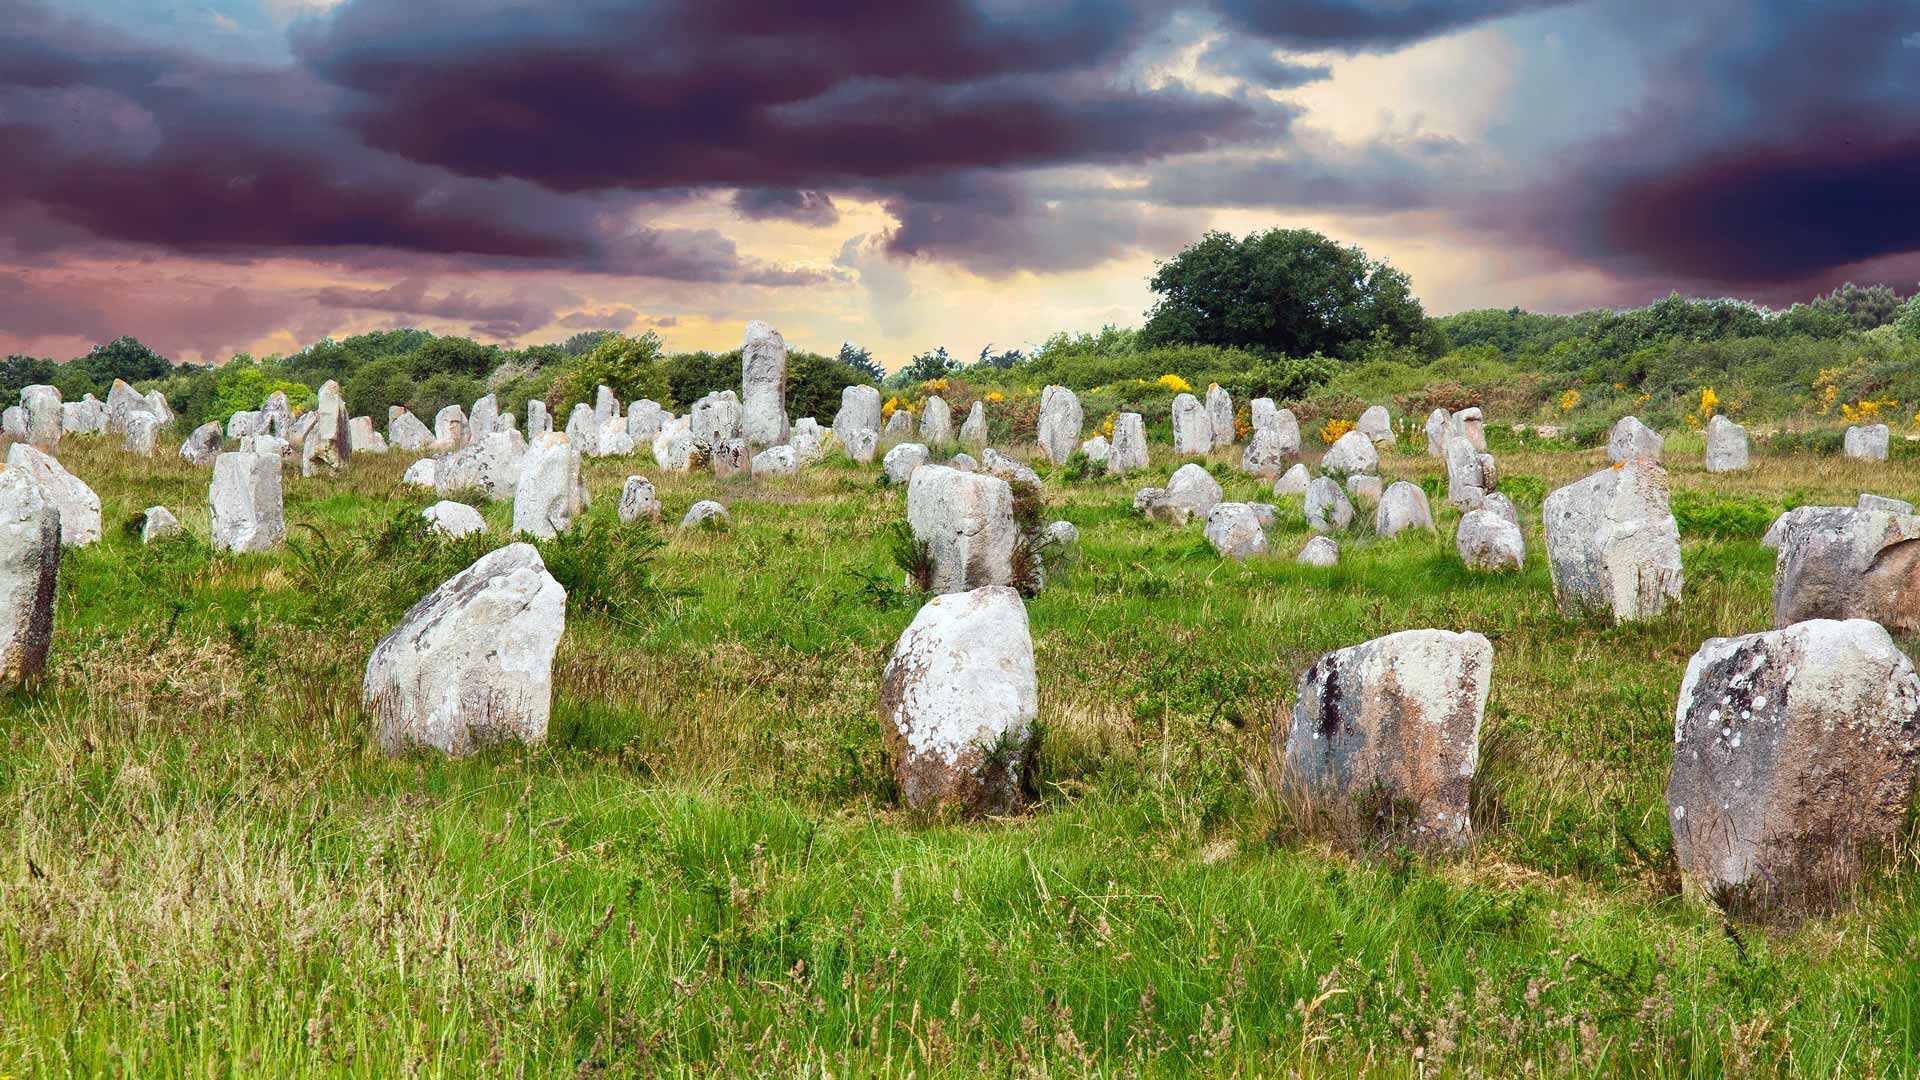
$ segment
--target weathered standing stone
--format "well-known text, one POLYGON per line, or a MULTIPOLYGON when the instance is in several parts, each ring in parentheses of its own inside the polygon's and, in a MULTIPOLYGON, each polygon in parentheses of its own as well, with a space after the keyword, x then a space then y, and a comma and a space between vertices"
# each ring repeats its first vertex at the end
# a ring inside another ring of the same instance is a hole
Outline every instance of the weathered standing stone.
POLYGON ((289 455, 291 448, 285 441, 271 435, 260 434, 245 437, 239 440, 238 451, 261 454, 280 459, 289 455))
POLYGON ((1297 447, 1289 450, 1284 443, 1282 433, 1273 427, 1255 429, 1243 454, 1241 468, 1243 472, 1266 479, 1277 477, 1286 463, 1297 451, 1297 447))
POLYGON ((315 419, 302 441, 301 468, 302 476, 311 476, 324 472, 336 472, 346 467, 351 452, 347 418, 341 409, 320 408, 314 413, 315 419))
POLYGON ((972 405, 965 420, 960 427, 959 440, 964 445, 982 448, 987 444, 988 432, 984 401, 976 400, 972 405))
POLYGON ((1000 478, 1013 485, 1029 485, 1037 490, 1043 486, 1038 474, 1018 460, 1002 454, 992 448, 987 448, 982 455, 982 464, 986 473, 1000 478))
POLYGON ((883 459, 883 469, 890 484, 906 484, 915 471, 929 461, 929 452, 926 446, 915 443, 902 443, 889 450, 883 459))
POLYGON ((1472 510, 1480 507, 1497 479, 1492 456, 1475 450, 1469 440, 1462 436, 1455 434, 1448 437, 1445 458, 1447 469, 1449 503, 1463 510, 1472 510))
POLYGON ((1175 523, 1184 524, 1186 520, 1197 517, 1204 520, 1224 498, 1223 488, 1204 467, 1197 463, 1188 463, 1175 470, 1167 484, 1168 502, 1175 511, 1185 510, 1185 516, 1175 523))
POLYGON ((619 400, 610 387, 602 384, 596 387, 595 397, 593 407, 595 429, 604 430, 619 418, 619 400))
POLYGON ((904 405, 899 405, 886 418, 883 435, 888 440, 905 439, 912 438, 914 431, 914 417, 912 411, 904 405))
POLYGON ((195 429, 183 443, 179 450, 180 458, 196 466, 209 465, 220 452, 223 445, 223 429, 217 421, 211 421, 195 429))
POLYGON ((606 422, 600 427, 593 442, 591 457, 625 456, 634 453, 635 446, 632 436, 628 433, 626 421, 617 415, 613 419, 606 422))
POLYGON ((585 510, 588 501, 580 480, 581 454, 571 444, 550 434, 528 449, 521 461, 513 498, 513 532, 546 539, 570 529, 576 517, 585 510))
POLYGON ((1123 476, 1129 473, 1146 469, 1150 464, 1143 418, 1137 412, 1121 412, 1115 417, 1113 433, 1105 466, 1107 475, 1123 476))
POLYGON ((1303 508, 1311 531, 1323 533, 1346 530, 1352 523, 1355 515, 1352 504, 1338 483, 1328 477, 1323 476, 1313 479, 1306 492, 1303 508))
POLYGON ((1466 439, 1478 453, 1487 453, 1487 447, 1485 439, 1483 413, 1478 407, 1468 407, 1452 414, 1448 422, 1448 436, 1458 435, 1466 439))
POLYGON ((749 470, 752 476, 776 477, 793 475, 798 469, 798 459, 793 447, 789 444, 767 448, 751 458, 749 464, 749 470))
POLYGON ((1237 434, 1234 416, 1234 408, 1231 395, 1223 388, 1213 383, 1206 392, 1205 405, 1213 435, 1213 447, 1231 446, 1237 442, 1237 434))
POLYGON ((742 432, 750 451, 788 443, 789 427, 785 404, 787 347, 780 334, 767 324, 756 320, 747 324, 742 352, 742 432))
POLYGON ((432 531, 454 538, 487 531, 485 519, 477 509, 464 503, 443 499, 422 511, 422 516, 429 524, 432 531))
POLYGON ((530 442, 542 435, 552 431, 552 419, 546 403, 538 398, 530 398, 525 406, 526 418, 526 427, 525 436, 530 442))
MULTIPOLYGON (((62 433, 100 434, 105 431, 106 418, 104 405, 91 394, 86 394, 79 402, 67 402, 60 405, 62 433)), ((31 437, 32 420, 29 416, 29 437, 31 437)))
POLYGON ((620 520, 629 523, 642 519, 658 524, 661 516, 661 508, 654 485, 643 477, 635 475, 626 477, 617 507, 617 513, 620 520))
POLYGON ((666 420, 653 441, 651 449, 656 462, 661 468, 673 471, 685 471, 689 469, 694 443, 691 428, 691 416, 681 416, 666 420))
POLYGON ((597 455, 601 427, 592 408, 583 401, 574 406, 565 429, 565 435, 577 452, 587 455, 597 455))
POLYGON ((267 397, 260 410, 265 417, 267 427, 265 433, 289 441, 293 412, 288 398, 285 392, 276 390, 267 397))
POLYGON ((1784 516, 1775 526, 1777 549, 1773 595, 1775 627, 1782 627, 1809 619, 1867 618, 1904 633, 1920 630, 1920 543, 1920 516, 1842 507, 1800 507, 1784 516))
POLYGON ((880 701, 884 734, 902 801, 921 812, 948 803, 973 812, 1002 813, 1019 808, 1037 707, 1037 674, 1027 614, 1017 591, 1002 585, 936 596, 923 607, 900 638, 883 674, 880 701))
POLYGON ((1542 516, 1555 596, 1566 614, 1608 613, 1618 623, 1656 616, 1680 599, 1683 580, 1677 524, 1670 508, 1666 472, 1650 460, 1634 459, 1552 492, 1543 503, 1542 516))
POLYGON ((727 390, 707 394, 695 402, 691 411, 693 435, 697 443, 710 447, 735 439, 743 439, 743 408, 733 391, 727 390))
POLYGON ((307 436, 312 430, 319 417, 317 412, 310 410, 296 417, 288 427, 290 445, 297 448, 303 446, 307 436))
POLYGON ((1302 675, 1285 737, 1284 758, 1288 778, 1308 791, 1350 841, 1379 841, 1383 828, 1400 832, 1399 838, 1423 846, 1464 844, 1471 836, 1469 790, 1477 767, 1479 736, 1493 662, 1492 644, 1481 634, 1424 629, 1399 632, 1325 655, 1302 675))
POLYGON ((443 496, 469 489, 482 490, 490 500, 504 501, 515 497, 523 457, 527 449, 517 430, 493 433, 478 442, 439 459, 434 473, 435 489, 443 496))
POLYGON ((1296 463, 1274 483, 1273 492, 1276 496, 1304 496, 1308 491, 1311 481, 1310 473, 1303 463, 1296 463))
POLYGON ((363 683, 362 700, 375 715, 377 741, 389 755, 420 747, 460 757, 489 744, 511 742, 535 744, 545 740, 552 699, 552 661, 565 625, 566 594, 531 544, 515 543, 489 553, 424 597, 372 651, 363 683))
POLYGON ((797 466, 802 467, 816 463, 824 458, 827 448, 826 441, 830 433, 809 416, 794 422, 790 435, 790 444, 794 452, 797 466))
POLYGON ((1875 461, 1887 461, 1889 450, 1889 429, 1886 424, 1850 425, 1844 433, 1843 455, 1848 458, 1875 461))
POLYGON ((1392 428, 1391 415, 1385 406, 1375 404, 1364 410, 1357 421, 1355 429, 1368 438, 1377 446, 1391 446, 1397 441, 1392 428))
POLYGON ((1376 475, 1379 467, 1378 452, 1373 442, 1364 434, 1356 430, 1350 430, 1339 437, 1324 455, 1320 464, 1323 471, 1344 476, 1356 474, 1376 475))
POLYGON ((266 432, 268 425, 267 417, 263 412, 242 410, 234 413, 228 420, 225 432, 227 438, 237 440, 266 432))
POLYGON ((1716 413, 1708 422, 1705 432, 1705 468, 1708 473, 1720 473, 1747 469, 1749 461, 1749 449, 1746 428, 1716 413))
POLYGON ((0 434, 16 439, 26 438, 27 428, 27 413, 24 407, 15 404, 0 411, 0 434))
POLYGON ((35 484, 44 500, 59 513, 62 543, 68 546, 83 546, 97 541, 102 535, 101 501, 91 488, 67 470, 54 458, 25 443, 16 443, 9 447, 6 459, 6 472, 22 472, 35 484))
POLYGON ((1417 485, 1406 481, 1397 481, 1387 489, 1380 499, 1376 510, 1375 532, 1382 537, 1392 537, 1411 529, 1425 530, 1430 533, 1436 530, 1425 491, 1417 485))
POLYGON ((710 530, 722 530, 730 525, 730 515, 724 506, 714 500, 702 500, 693 504, 680 521, 680 529, 702 528, 710 530))
POLYGON ((1213 507, 1206 517, 1204 535, 1216 552, 1223 557, 1237 560, 1269 554, 1269 542, 1263 526, 1262 517, 1249 503, 1221 502, 1213 507))
POLYGON ((874 387, 866 385, 851 385, 843 388, 841 405, 832 424, 833 434, 851 460, 864 464, 870 463, 877 448, 881 422, 882 401, 879 391, 874 387))
POLYGON ((1377 504, 1383 496, 1383 482, 1379 476, 1368 474, 1354 474, 1347 477, 1344 487, 1349 497, 1357 503, 1377 504))
POLYGON ((267 550, 279 544, 284 536, 285 524, 279 458, 250 453, 223 453, 216 459, 208 495, 212 525, 212 542, 215 549, 242 552, 267 550))
POLYGON ((948 444, 954 441, 950 405, 937 394, 928 397, 923 404, 919 428, 921 441, 931 446, 948 444))
POLYGON ((434 440, 433 433, 413 414, 404 408, 390 417, 387 429, 387 442, 395 449, 408 452, 416 452, 426 449, 434 440))
POLYGON ((1296 557, 1296 562, 1305 565, 1325 568, 1337 565, 1339 552, 1338 544, 1332 537, 1322 535, 1312 537, 1303 547, 1296 557))
POLYGON ((1452 416, 1446 409, 1437 407, 1430 413, 1424 428, 1426 439, 1427 453, 1430 457, 1445 458, 1445 443, 1452 416))
POLYGON ((1277 428, 1280 422, 1279 415, 1280 411, 1273 399, 1266 397, 1256 397, 1249 402, 1249 416, 1251 428, 1254 432, 1277 428))
POLYGON ((1841 905, 1861 878, 1868 856, 1893 851, 1899 843, 1913 794, 1920 732, 1920 678, 1884 628, 1870 621, 1820 619, 1758 634, 1707 640, 1688 664, 1676 710, 1673 765, 1666 791, 1674 852, 1686 884, 1737 912, 1826 910, 1841 905))
POLYGON ((462 436, 464 442, 471 443, 490 435, 496 430, 499 422, 499 410, 496 394, 488 393, 475 401, 468 415, 468 420, 462 436))
POLYGON ((124 450, 137 456, 150 457, 158 452, 161 426, 157 417, 147 412, 136 412, 128 418, 122 444, 124 450))
POLYGON ((949 467, 968 472, 980 471, 979 461, 963 451, 955 454, 947 463, 949 467))
POLYGON ((59 391, 51 385, 36 384, 25 387, 21 392, 21 405, 27 412, 25 438, 36 446, 49 450, 57 446, 64 429, 64 415, 59 391))
POLYGON ((1199 400, 1189 393, 1181 393, 1174 398, 1171 409, 1174 452, 1180 456, 1203 455, 1211 451, 1213 444, 1212 419, 1199 400))
POLYGON ((463 444, 467 420, 464 410, 460 405, 447 405, 436 414, 434 424, 434 448, 438 450, 456 449, 463 444))
POLYGON ((144 396, 136 392, 125 380, 116 378, 110 388, 106 403, 108 423, 107 433, 122 435, 126 433, 128 423, 132 415, 149 412, 149 406, 144 396))
POLYGON ((1014 521, 1012 489, 1005 481, 991 475, 965 472, 941 465, 926 464, 914 471, 908 483, 907 521, 915 539, 927 545, 930 566, 924 586, 934 592, 960 592, 987 585, 1006 585, 1014 579, 1012 561, 1018 534, 1014 521))
POLYGON ((43 671, 52 636, 62 544, 60 513, 25 471, 10 469, 0 474, 0 680, 10 685, 37 678, 43 671))
POLYGON ((637 445, 649 444, 663 424, 666 414, 662 407, 656 402, 650 399, 641 399, 630 403, 626 419, 627 432, 637 445))
POLYGON ((1481 504, 1481 509, 1485 509, 1495 513, 1519 528, 1521 523, 1518 511, 1511 499, 1505 493, 1491 492, 1486 495, 1481 504))
POLYGON ((1657 462, 1661 459, 1664 443, 1663 437, 1632 415, 1618 420, 1611 430, 1607 445, 1609 460, 1617 463, 1638 460, 1657 462))
POLYGON ((348 439, 350 454, 384 454, 388 452, 387 442, 374 427, 372 418, 367 416, 351 418, 348 423, 348 439))
POLYGON ((722 440, 708 447, 709 465, 715 478, 723 478, 749 471, 752 461, 747 455, 747 442, 742 436, 722 440))
POLYGON ((143 513, 141 534, 143 544, 149 544, 156 541, 177 536, 183 532, 182 527, 176 516, 165 506, 151 506, 143 513))
POLYGON ((1079 445, 1084 417, 1081 404, 1073 390, 1059 386, 1048 386, 1043 390, 1037 428, 1037 435, 1041 452, 1054 465, 1064 464, 1079 445))
POLYGON ((1456 548, 1467 569, 1494 572, 1523 569, 1525 559, 1524 537, 1518 526, 1492 509, 1483 507, 1466 513, 1460 521, 1456 536, 1456 548))

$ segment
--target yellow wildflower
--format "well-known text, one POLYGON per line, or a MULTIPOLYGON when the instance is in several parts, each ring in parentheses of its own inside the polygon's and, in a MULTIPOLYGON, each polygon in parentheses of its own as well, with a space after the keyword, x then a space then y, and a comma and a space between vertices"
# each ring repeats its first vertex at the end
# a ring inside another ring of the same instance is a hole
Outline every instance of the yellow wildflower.
POLYGON ((1354 421, 1341 418, 1330 418, 1324 424, 1319 434, 1321 441, 1326 445, 1331 445, 1343 435, 1354 429, 1355 425, 1354 421))
POLYGON ((1186 380, 1176 374, 1168 373, 1162 375, 1156 380, 1156 384, 1163 388, 1176 393, 1191 392, 1193 388, 1186 380))
POLYGON ((1559 397, 1558 405, 1561 412, 1569 412, 1579 404, 1581 396, 1578 390, 1570 388, 1559 397))
POLYGON ((987 393, 983 399, 986 403, 995 404, 1003 402, 1006 398, 1001 391, 995 390, 987 393))

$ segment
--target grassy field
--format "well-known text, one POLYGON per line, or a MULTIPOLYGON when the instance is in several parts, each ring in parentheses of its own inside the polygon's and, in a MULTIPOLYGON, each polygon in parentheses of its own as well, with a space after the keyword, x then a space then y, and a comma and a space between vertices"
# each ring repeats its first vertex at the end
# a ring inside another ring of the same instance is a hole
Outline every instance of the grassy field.
MULTIPOLYGON (((1081 527, 1082 560, 1029 605, 1041 677, 1040 801, 1010 820, 926 820, 896 808, 875 709, 880 666, 917 606, 889 552, 905 496, 842 462, 769 483, 660 475, 647 457, 589 463, 596 529, 546 549, 575 580, 548 744, 456 761, 381 756, 357 697, 368 651, 419 594, 484 549, 434 543, 392 525, 433 500, 397 482, 407 458, 357 459, 347 478, 286 481, 294 547, 254 557, 207 549, 206 472, 70 441, 61 459, 103 496, 108 537, 64 561, 54 651, 45 685, 7 700, 0 728, 0 1076, 1117 1075, 1873 1075, 1911 1072, 1920 1053, 1920 874, 1911 857, 1871 884, 1854 912, 1783 929, 1732 924, 1679 894, 1663 807, 1674 701, 1686 662, 1703 639, 1769 627, 1772 556, 1757 540, 1776 510, 1797 502, 1851 502, 1859 491, 1920 496, 1920 463, 1760 456, 1747 476, 1707 477, 1686 435, 1668 442, 1688 573, 1684 606, 1668 618, 1621 629, 1557 615, 1536 531, 1543 493, 1602 465, 1600 454, 1502 452, 1502 477, 1530 526, 1527 571, 1501 579, 1466 575, 1452 551, 1453 513, 1436 500, 1441 536, 1351 540, 1331 571, 1292 562, 1306 534, 1297 499, 1282 506, 1275 559, 1238 565, 1216 558, 1199 531, 1148 524, 1130 513, 1132 482, 1049 483, 1050 512, 1081 527), (1398 629, 1480 630, 1496 645, 1472 851, 1432 862, 1394 851, 1351 853, 1296 834, 1268 790, 1272 720, 1315 655, 1398 629), (734 514, 725 534, 616 526, 619 483, 633 470, 657 480, 668 520, 716 493, 734 514), (154 502, 172 507, 198 538, 147 548, 120 526, 154 502)), ((1437 480, 1439 463, 1406 449, 1383 459, 1386 477, 1437 480)), ((1221 470, 1230 498, 1264 498, 1259 485, 1221 470)), ((487 507, 499 543, 511 514, 487 507)))

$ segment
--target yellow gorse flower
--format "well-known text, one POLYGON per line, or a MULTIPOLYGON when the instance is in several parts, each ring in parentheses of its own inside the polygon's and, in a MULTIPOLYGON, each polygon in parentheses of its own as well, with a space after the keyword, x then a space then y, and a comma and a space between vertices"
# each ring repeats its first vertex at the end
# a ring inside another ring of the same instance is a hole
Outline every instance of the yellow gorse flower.
POLYGON ((1168 390, 1176 393, 1191 392, 1193 388, 1186 380, 1176 374, 1168 373, 1162 375, 1156 380, 1156 384, 1168 390))
POLYGON ((1345 434, 1353 430, 1356 425, 1354 421, 1341 418, 1329 418, 1319 432, 1319 437, 1324 444, 1330 446, 1345 434))
POLYGON ((1558 407, 1562 413, 1569 412, 1579 404, 1581 396, 1577 389, 1568 389, 1559 396, 1558 407))
POLYGON ((988 392, 983 399, 987 403, 994 404, 1001 403, 1006 399, 1002 392, 996 390, 988 392))

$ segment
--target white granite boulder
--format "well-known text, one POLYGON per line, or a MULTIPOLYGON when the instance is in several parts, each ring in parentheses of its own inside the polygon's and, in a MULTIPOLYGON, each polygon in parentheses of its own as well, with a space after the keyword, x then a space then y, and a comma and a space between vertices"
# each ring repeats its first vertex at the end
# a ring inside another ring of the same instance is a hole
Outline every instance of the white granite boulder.
POLYGON ((1873 461, 1886 461, 1889 453, 1889 427, 1885 424, 1853 425, 1847 428, 1844 435, 1843 454, 1846 458, 1873 461))
POLYGON ((1800 507, 1783 516, 1774 528, 1778 548, 1773 587, 1774 626, 1784 627, 1804 620, 1866 618, 1903 633, 1920 632, 1920 543, 1920 515, 1841 507, 1800 507))
POLYGON ((1657 462, 1662 458, 1664 438, 1634 416, 1626 416, 1617 421, 1611 430, 1607 445, 1609 460, 1616 463, 1638 460, 1657 462))
MULTIPOLYGON (((21 406, 27 413, 25 438, 39 448, 50 450, 56 447, 65 429, 65 414, 59 390, 49 385, 37 384, 24 387, 21 392, 21 406)), ((96 425, 92 430, 100 431, 96 425)))
POLYGON ((1322 568, 1329 568, 1337 565, 1339 554, 1338 544, 1332 537, 1321 535, 1310 538, 1297 555, 1296 560, 1299 564, 1322 568))
POLYGON ((1207 390, 1204 403, 1212 431, 1214 447, 1233 446, 1237 441, 1234 407, 1231 396, 1228 391, 1216 384, 1211 384, 1207 390))
POLYGON ((1355 429, 1340 436, 1329 448, 1321 460, 1320 466, 1323 471, 1343 477, 1356 474, 1377 475, 1379 466, 1378 451, 1374 444, 1366 435, 1355 429))
POLYGON ((950 407, 944 399, 936 394, 928 397, 923 404, 919 421, 919 433, 922 442, 930 446, 944 446, 955 441, 950 407))
POLYGON ((1191 456, 1208 454, 1213 447, 1213 427, 1211 418, 1203 404, 1190 393, 1181 393, 1174 398, 1171 409, 1174 452, 1177 456, 1191 456))
POLYGON ((62 527, 59 509, 50 503, 25 470, 9 469, 0 474, 0 680, 9 685, 35 680, 42 674, 52 639, 62 547, 62 527))
POLYGON ((865 385, 851 385, 843 388, 841 405, 832 425, 834 436, 850 459, 863 464, 870 463, 877 449, 881 427, 882 398, 876 387, 865 385))
POLYGON ((908 484, 907 519, 914 538, 927 546, 930 567, 924 587, 935 592, 960 592, 988 585, 1006 585, 1013 581, 1013 554, 1019 535, 1013 516, 1013 492, 1008 482, 987 474, 971 473, 929 463, 914 471, 908 484))
POLYGON ((422 511, 422 516, 429 524, 432 531, 454 538, 487 531, 487 525, 483 516, 477 509, 467 504, 443 499, 422 511))
POLYGON ((1310 486, 1312 478, 1304 463, 1296 463, 1275 481, 1272 493, 1277 496, 1305 496, 1310 486))
POLYGON ((767 448, 750 458, 750 473, 756 477, 774 477, 791 476, 798 471, 798 458, 792 445, 781 445, 767 448))
POLYGON ((1322 476, 1314 479, 1308 487, 1304 502, 1304 511, 1311 531, 1322 533, 1342 531, 1351 526, 1355 516, 1354 508, 1341 486, 1329 477, 1322 476))
POLYGON ((102 534, 101 500, 91 488, 63 467, 56 459, 26 443, 17 443, 9 447, 6 459, 6 472, 22 471, 37 487, 43 499, 58 512, 62 543, 67 546, 84 546, 99 540, 102 534))
POLYGON ((1205 520, 1224 497, 1223 489, 1207 470, 1198 463, 1188 463, 1175 470, 1166 487, 1144 489, 1155 494, 1144 500, 1136 495, 1136 508, 1144 510, 1149 518, 1175 525, 1183 525, 1195 518, 1205 520))
POLYGON ((1219 502, 1207 514, 1204 532, 1206 539, 1220 556, 1238 560, 1270 554, 1270 547, 1261 516, 1250 504, 1235 502, 1219 502))
POLYGON ((181 535, 183 528, 175 515, 167 507, 155 505, 146 509, 142 516, 141 538, 144 545, 181 535))
POLYGON ((755 320, 747 324, 742 349, 741 436, 746 439, 748 452, 788 443, 789 425, 785 402, 788 350, 782 336, 767 323, 755 320))
POLYGON ((435 459, 423 458, 412 463, 403 474, 402 481, 406 485, 432 489, 436 487, 437 463, 435 459))
POLYGON ((730 514, 722 504, 712 500, 702 500, 693 504, 682 518, 679 528, 684 529, 702 528, 708 530, 723 530, 731 524, 730 514))
POLYGON ((643 477, 635 475, 626 477, 617 507, 618 520, 629 523, 642 519, 658 524, 661 518, 661 508, 654 485, 643 477))
POLYGON ((964 445, 983 449, 988 440, 988 431, 984 401, 976 400, 972 404, 966 418, 959 428, 959 441, 964 445))
POLYGON ((891 448, 883 458, 883 469, 889 483, 897 485, 907 483, 915 471, 929 460, 928 447, 915 443, 902 443, 891 448))
POLYGON ((1466 439, 1478 453, 1487 453, 1482 410, 1477 407, 1468 407, 1451 414, 1448 420, 1447 435, 1457 435, 1466 439))
POLYGON ((1365 436, 1378 447, 1391 446, 1397 441, 1393 431, 1391 416, 1386 406, 1375 404, 1364 410, 1356 423, 1355 430, 1365 436))
POLYGON ((209 465, 222 449, 224 440, 222 426, 216 421, 211 421, 196 428, 181 445, 179 454, 182 459, 195 466, 209 465))
POLYGON ((1424 428, 1426 439, 1427 454, 1431 457, 1445 458, 1445 442, 1451 422, 1451 413, 1443 408, 1435 408, 1429 415, 1424 428))
MULTIPOLYGON (((625 422, 627 434, 632 439, 635 446, 648 445, 659 431, 667 415, 660 404, 650 399, 640 399, 630 403, 625 422)), ((533 420, 530 402, 529 407, 529 422, 533 420)))
POLYGON ((1409 530, 1422 530, 1431 533, 1436 531, 1426 493, 1421 487, 1406 481, 1395 481, 1380 498, 1375 513, 1375 532, 1382 537, 1393 537, 1409 530))
POLYGON ((387 428, 387 442, 392 448, 406 452, 419 452, 427 449, 434 441, 433 432, 411 412, 403 408, 396 414, 390 417, 387 428))
POLYGON ((1042 454, 1054 465, 1064 464, 1080 444, 1080 435, 1084 419, 1081 405, 1074 391, 1060 386, 1048 386, 1043 390, 1037 426, 1037 437, 1042 454))
POLYGON ((1632 459, 1550 493, 1541 510, 1555 595, 1562 611, 1570 615, 1605 612, 1617 624, 1656 616, 1681 598, 1683 579, 1677 523, 1670 509, 1668 482, 1664 470, 1647 459, 1632 459))
POLYGON ((216 458, 208 495, 212 526, 212 542, 215 549, 239 552, 264 551, 276 546, 284 539, 285 528, 280 458, 260 454, 240 452, 222 454, 216 458))
POLYGON ((528 449, 521 460, 513 497, 512 529, 516 533, 541 538, 551 538, 571 528, 575 519, 586 510, 587 496, 580 477, 581 455, 569 442, 549 434, 528 449))
POLYGON ((434 475, 435 490, 443 496, 469 489, 481 490, 492 501, 504 501, 515 498, 523 458, 528 450, 518 431, 501 431, 489 435, 475 443, 438 459, 434 475))
POLYGON ((1746 428, 1716 413, 1709 421, 1705 430, 1705 468, 1708 473, 1722 473, 1747 469, 1749 462, 1749 447, 1746 428))
POLYGON ((1460 521, 1456 535, 1456 548, 1465 566, 1470 570, 1493 572, 1516 571, 1525 567, 1525 539, 1518 526, 1492 509, 1483 507, 1466 513, 1460 521))
POLYGON ((1297 452, 1297 444, 1291 448, 1287 446, 1280 431, 1272 427, 1264 428, 1255 428, 1243 453, 1241 467, 1242 472, 1265 479, 1276 479, 1288 462, 1297 452))
POLYGON ((1497 482, 1497 472, 1492 455, 1475 450, 1470 441, 1463 436, 1455 434, 1448 436, 1445 455, 1448 483, 1448 503, 1463 510, 1478 509, 1497 482))

